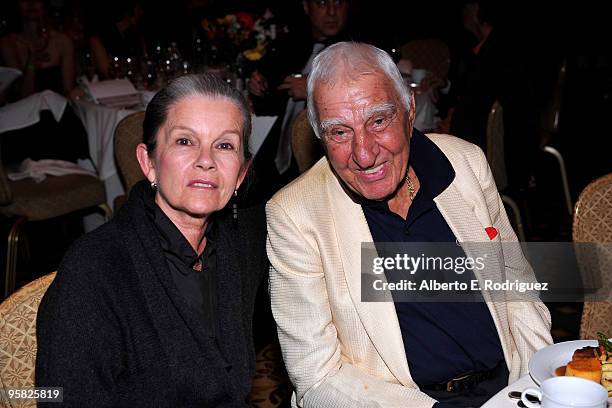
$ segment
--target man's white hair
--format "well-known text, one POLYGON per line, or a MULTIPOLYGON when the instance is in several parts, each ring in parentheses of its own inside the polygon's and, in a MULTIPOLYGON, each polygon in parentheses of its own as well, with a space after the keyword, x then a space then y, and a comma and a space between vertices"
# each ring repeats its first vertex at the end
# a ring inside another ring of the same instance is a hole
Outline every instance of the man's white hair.
POLYGON ((313 62, 307 83, 307 101, 309 121, 317 137, 321 138, 321 129, 317 110, 314 101, 314 90, 319 82, 330 83, 343 77, 355 79, 362 74, 381 72, 390 80, 394 87, 407 112, 410 110, 412 93, 406 85, 396 65, 390 56, 384 51, 372 45, 354 42, 340 42, 330 46, 316 56, 313 62))

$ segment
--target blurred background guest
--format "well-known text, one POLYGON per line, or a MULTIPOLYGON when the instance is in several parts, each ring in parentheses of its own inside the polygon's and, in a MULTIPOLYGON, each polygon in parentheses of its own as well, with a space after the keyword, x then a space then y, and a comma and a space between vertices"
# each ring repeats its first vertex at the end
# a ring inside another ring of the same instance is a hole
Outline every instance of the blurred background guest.
POLYGON ((278 119, 255 160, 256 194, 261 201, 267 200, 278 189, 298 175, 298 169, 292 157, 290 134, 292 122, 299 112, 305 108, 306 82, 312 61, 317 54, 329 45, 339 41, 351 38, 348 27, 350 6, 350 0, 304 0, 302 4, 304 13, 307 18, 302 21, 302 25, 291 31, 288 37, 278 42, 251 75, 248 88, 255 112, 259 114, 277 115, 278 119))
MULTIPOLYGON (((13 4, 17 10, 17 19, 14 31, 0 39, 0 54, 3 65, 19 69, 23 75, 15 81, 8 93, 8 101, 12 102, 45 90, 50 90, 68 97, 77 97, 83 93, 75 84, 75 53, 72 39, 63 33, 56 31, 51 24, 52 20, 47 14, 48 4, 41 0, 19 0, 13 4)), ((59 159, 75 162, 80 158, 89 157, 87 136, 81 122, 74 113, 71 107, 67 105, 59 123, 55 119, 49 110, 40 111, 40 121, 32 126, 4 133, 2 137, 2 162, 9 165, 16 165, 28 157, 34 160, 47 159, 59 159)))
POLYGON ((146 48, 145 39, 140 26, 144 13, 139 0, 117 1, 111 8, 112 12, 110 17, 110 21, 100 24, 89 38, 88 42, 95 68, 101 78, 104 79, 115 76, 112 70, 114 57, 122 59, 140 57, 146 54, 146 48))
POLYGON ((155 402, 156 406, 244 406, 254 372, 255 358, 252 336, 252 320, 256 290, 269 269, 265 251, 265 222, 262 210, 223 211, 243 181, 249 166, 248 140, 251 131, 250 112, 242 95, 215 75, 204 74, 200 76, 183 76, 158 93, 148 105, 143 126, 143 143, 139 144, 135 153, 146 178, 133 188, 127 202, 110 222, 79 240, 67 254, 40 305, 37 328, 38 350, 36 362, 36 382, 38 386, 64 386, 64 404, 89 407, 139 405, 155 402))
POLYGON ((532 176, 539 145, 538 134, 538 110, 532 80, 525 65, 528 61, 520 47, 508 33, 503 25, 498 23, 501 8, 497 2, 486 0, 470 0, 464 4, 462 16, 464 29, 472 35, 471 48, 467 49, 460 58, 454 61, 455 68, 451 87, 454 109, 450 114, 450 134, 457 136, 476 144, 486 150, 486 137, 487 119, 493 103, 497 100, 503 108, 504 122, 504 146, 509 190, 516 192, 526 189, 532 176))
POLYGON ((19 99, 46 89, 68 96, 75 90, 75 57, 73 41, 66 35, 53 29, 50 24, 46 12, 47 4, 41 0, 19 0, 15 3, 18 10, 18 20, 15 31, 6 35, 0 39, 0 54, 3 65, 22 70, 23 76, 17 80, 14 88, 15 98, 19 99))

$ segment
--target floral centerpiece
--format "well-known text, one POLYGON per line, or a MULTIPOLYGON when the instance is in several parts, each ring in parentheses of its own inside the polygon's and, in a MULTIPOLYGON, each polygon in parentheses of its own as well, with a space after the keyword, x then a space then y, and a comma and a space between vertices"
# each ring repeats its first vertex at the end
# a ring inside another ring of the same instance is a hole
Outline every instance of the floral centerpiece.
POLYGON ((268 45, 277 37, 277 28, 272 13, 267 9, 263 16, 258 16, 251 13, 241 12, 234 14, 229 14, 222 18, 214 19, 203 18, 202 26, 207 36, 210 59, 213 64, 223 64, 241 68, 250 61, 257 61, 265 55, 268 45))

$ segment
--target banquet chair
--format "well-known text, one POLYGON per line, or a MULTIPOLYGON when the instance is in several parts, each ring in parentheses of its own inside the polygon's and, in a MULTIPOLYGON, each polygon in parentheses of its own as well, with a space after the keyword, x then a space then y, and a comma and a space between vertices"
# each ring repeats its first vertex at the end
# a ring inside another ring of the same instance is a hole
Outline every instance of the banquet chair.
POLYGON ((11 219, 12 221, 8 237, 5 283, 4 288, 4 298, 8 297, 15 289, 17 276, 17 266, 19 242, 23 237, 23 225, 28 221, 48 220, 82 210, 98 207, 104 212, 107 219, 111 217, 112 213, 106 202, 104 183, 96 177, 88 175, 74 174, 59 176, 49 176, 39 183, 30 178, 14 181, 8 179, 5 169, 0 159, 0 215, 11 219))
POLYGON ((555 87, 551 98, 549 102, 542 112, 540 118, 540 147, 543 152, 552 156, 559 167, 559 175, 568 214, 572 214, 573 208, 566 168, 565 161, 559 150, 550 144, 559 133, 560 113, 562 105, 565 87, 567 66, 567 62, 565 59, 560 66, 559 73, 555 87))
POLYGON ((445 80, 448 75, 450 63, 450 53, 449 48, 443 41, 432 38, 427 38, 410 41, 401 46, 401 58, 410 60, 413 64, 413 68, 420 69, 425 69, 432 72, 440 79, 445 80))
MULTIPOLYGON (((36 326, 36 321, 39 304, 45 292, 55 277, 56 272, 52 272, 29 283, 14 293, 0 305, 0 362, 0 387, 5 390, 9 388, 29 388, 35 386, 35 365, 37 349, 36 326)), ((35 407, 36 403, 32 400, 2 400, 2 393, 0 393, 0 406, 15 408, 35 407)))
POLYGON ((292 125, 291 144, 294 157, 297 163, 300 174, 305 172, 317 162, 323 155, 323 151, 321 145, 309 123, 308 119, 307 110, 304 110, 296 116, 292 125))
MULTIPOLYGON (((488 115, 486 132, 487 146, 486 156, 498 189, 500 191, 504 189, 508 186, 505 163, 504 148, 504 134, 503 109, 499 102, 495 101, 488 115)), ((512 198, 507 195, 500 193, 501 198, 504 204, 511 208, 515 226, 519 238, 521 242, 526 242, 526 236, 519 206, 512 198)))
POLYGON ((143 141, 143 131, 142 127, 145 114, 144 112, 136 112, 124 118, 116 127, 114 137, 114 151, 115 159, 126 193, 126 195, 119 196, 115 199, 114 206, 116 211, 125 201, 127 195, 133 186, 144 177, 136 157, 136 146, 143 141))
POLYGON ((573 221, 573 239, 579 266, 587 287, 598 287, 603 289, 586 297, 584 304, 580 328, 580 339, 596 339, 598 331, 612 337, 612 295, 610 291, 612 287, 612 173, 593 181, 583 190, 578 199, 575 207, 573 221))
POLYGON ((253 377, 252 386, 247 399, 249 406, 256 408, 278 408, 286 406, 291 397, 291 386, 285 368, 279 343, 276 341, 266 345, 256 353, 255 373, 253 377))

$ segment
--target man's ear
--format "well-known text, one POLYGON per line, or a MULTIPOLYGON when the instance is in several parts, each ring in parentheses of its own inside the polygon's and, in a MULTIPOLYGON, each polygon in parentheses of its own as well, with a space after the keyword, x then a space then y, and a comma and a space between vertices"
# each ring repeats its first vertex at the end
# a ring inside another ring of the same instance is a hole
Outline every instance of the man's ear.
POLYGON ((139 163, 142 172, 148 180, 151 183, 156 181, 156 175, 155 166, 153 161, 149 154, 147 147, 144 143, 137 144, 136 153, 137 159, 139 163))
POLYGON ((303 9, 306 15, 309 15, 310 13, 309 6, 307 2, 309 0, 303 0, 303 9))

